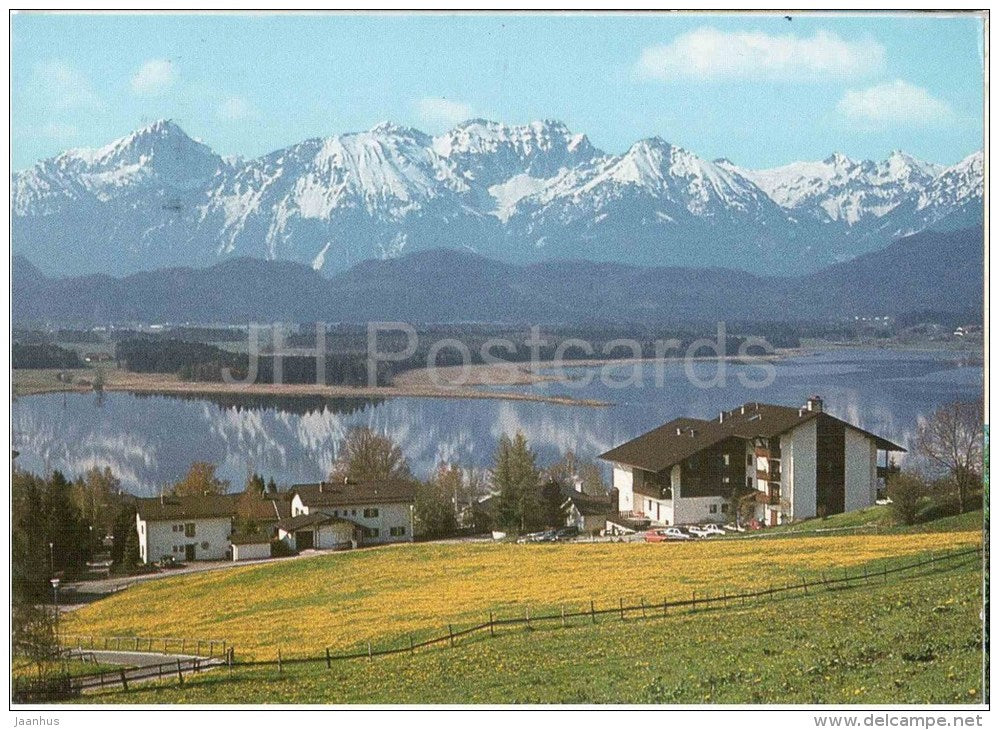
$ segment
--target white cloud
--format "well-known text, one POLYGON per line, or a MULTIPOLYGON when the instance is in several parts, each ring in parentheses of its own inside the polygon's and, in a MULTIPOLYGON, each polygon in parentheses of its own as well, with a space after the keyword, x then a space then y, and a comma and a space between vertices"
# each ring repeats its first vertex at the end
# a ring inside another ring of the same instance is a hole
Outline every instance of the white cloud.
POLYGON ((246 99, 240 96, 230 96, 223 100, 219 106, 217 112, 218 116, 223 120, 234 121, 248 119, 256 116, 256 111, 252 104, 246 99))
POLYGON ((417 102, 417 110, 422 121, 427 124, 438 125, 453 125, 469 119, 475 116, 470 106, 460 101, 446 99, 442 97, 424 97, 417 102))
POLYGON ((171 61, 164 59, 151 59, 143 64, 132 77, 130 82, 133 92, 142 95, 153 95, 161 93, 169 89, 174 83, 176 79, 176 71, 171 61))
POLYGON ((930 124, 947 122, 954 119, 954 111, 947 103, 933 96, 925 89, 902 80, 899 79, 862 89, 848 89, 837 104, 837 110, 849 120, 864 122, 907 124, 930 124))
POLYGON ((848 41, 831 32, 819 31, 807 38, 790 34, 777 35, 760 32, 726 32, 710 27, 703 27, 679 36, 668 44, 648 47, 643 50, 635 68, 637 75, 643 78, 664 80, 683 79, 708 80, 761 78, 782 79, 791 77, 801 79, 852 76, 876 72, 884 65, 885 47, 872 40, 848 41))
POLYGON ((33 70, 32 79, 33 92, 40 98, 46 100, 51 107, 57 110, 79 109, 88 110, 100 110, 102 105, 88 77, 76 68, 60 60, 51 60, 36 65, 33 70))

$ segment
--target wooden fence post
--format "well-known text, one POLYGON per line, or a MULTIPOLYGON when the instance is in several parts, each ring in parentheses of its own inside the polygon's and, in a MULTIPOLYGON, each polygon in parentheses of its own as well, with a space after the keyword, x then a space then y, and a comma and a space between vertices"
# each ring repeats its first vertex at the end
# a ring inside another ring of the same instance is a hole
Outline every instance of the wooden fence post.
POLYGON ((640 599, 642 614, 643 619, 647 617, 646 611, 646 607, 644 599, 644 597, 641 597, 640 599))
POLYGON ((409 634, 409 638, 410 650, 411 654, 415 653, 414 639, 413 638, 412 634, 409 634))
POLYGON ((692 606, 692 611, 696 611, 696 591, 692 591, 692 600, 691 604, 692 606))
POLYGON ((623 598, 622 596, 619 600, 620 617, 623 622, 624 619, 624 603, 623 598))
POLYGON ((124 691, 127 692, 128 690, 128 686, 125 669, 120 669, 120 680, 124 691))
POLYGON ((331 669, 331 660, 330 651, 329 647, 326 647, 325 652, 326 661, 327 669, 331 669))
POLYGON ((668 599, 665 595, 664 597, 663 604, 663 617, 667 616, 668 610, 668 599))
POLYGON ((528 630, 532 628, 529 607, 525 607, 525 613, 528 630))
POLYGON ((490 636, 493 637, 495 636, 495 629, 494 616, 492 611, 490 611, 489 616, 489 620, 490 636))
POLYGON ((595 606, 593 601, 592 599, 590 603, 591 610, 591 614, 592 624, 596 624, 595 606))
POLYGON ((233 669, 233 650, 230 648, 226 653, 226 657, 229 675, 231 679, 233 669))
POLYGON ((368 652, 368 656, 369 660, 372 660, 373 658, 372 646, 371 641, 367 641, 368 652))
POLYGON ((808 595, 808 585, 806 580, 803 576, 802 580, 802 584, 805 596, 806 595, 808 595))
POLYGON ((280 647, 278 650, 278 662, 279 674, 283 674, 283 670, 282 655, 280 647))
POLYGON ((566 625, 566 617, 565 606, 563 603, 561 606, 561 622, 563 629, 566 625))
POLYGON ((182 686, 184 682, 182 671, 181 659, 177 659, 177 671, 179 682, 182 686))
POLYGON ((448 624, 449 639, 449 643, 451 647, 454 647, 454 640, 453 629, 452 624, 448 624))

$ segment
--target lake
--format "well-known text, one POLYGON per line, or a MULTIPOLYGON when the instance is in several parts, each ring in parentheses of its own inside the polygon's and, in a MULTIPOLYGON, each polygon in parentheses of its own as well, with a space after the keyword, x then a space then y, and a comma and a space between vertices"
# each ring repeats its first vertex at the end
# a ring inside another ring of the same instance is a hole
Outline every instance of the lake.
POLYGON ((725 363, 722 378, 717 363, 699 362, 692 366, 693 381, 680 363, 668 365, 662 374, 663 388, 655 387, 655 365, 617 367, 608 375, 619 382, 601 382, 601 368, 567 368, 573 382, 547 382, 517 390, 611 401, 611 407, 595 408, 520 401, 416 398, 366 399, 281 398, 229 396, 221 398, 135 395, 126 393, 37 395, 20 398, 12 404, 13 445, 21 468, 40 473, 58 468, 72 477, 92 466, 109 466, 129 491, 150 495, 180 478, 195 459, 217 463, 220 475, 239 488, 253 470, 282 484, 317 480, 327 475, 341 439, 352 426, 367 425, 399 442, 416 473, 424 477, 440 460, 488 468, 499 436, 523 431, 544 465, 570 450, 587 459, 679 415, 709 418, 749 400, 800 406, 810 394, 821 394, 830 413, 901 444, 910 444, 919 420, 946 402, 979 398, 984 384, 981 358, 977 353, 945 351, 838 350, 784 359, 773 365, 772 382, 760 388, 753 384, 767 379, 761 365, 725 363), (639 374, 643 382, 615 386, 639 374))

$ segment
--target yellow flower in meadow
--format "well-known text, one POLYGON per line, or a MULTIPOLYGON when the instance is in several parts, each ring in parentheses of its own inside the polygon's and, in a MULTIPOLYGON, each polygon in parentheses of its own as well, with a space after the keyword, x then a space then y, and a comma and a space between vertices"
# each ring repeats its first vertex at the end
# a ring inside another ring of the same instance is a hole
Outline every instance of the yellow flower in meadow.
MULTIPOLYGON (((928 551, 980 545, 981 532, 966 532, 715 541, 681 544, 612 543, 533 545, 493 544, 419 544, 353 551, 260 565, 176 576, 145 582, 67 615, 65 633, 100 636, 182 637, 227 640, 241 658, 273 659, 280 648, 284 656, 319 655, 328 647, 335 651, 400 647, 448 632, 448 623, 457 631, 496 618, 535 616, 579 612, 574 622, 588 622, 591 600, 598 610, 645 601, 648 606, 665 601, 734 594, 841 573, 876 559, 909 557, 928 551)), ((598 622, 612 620, 610 615, 597 617, 598 622)))

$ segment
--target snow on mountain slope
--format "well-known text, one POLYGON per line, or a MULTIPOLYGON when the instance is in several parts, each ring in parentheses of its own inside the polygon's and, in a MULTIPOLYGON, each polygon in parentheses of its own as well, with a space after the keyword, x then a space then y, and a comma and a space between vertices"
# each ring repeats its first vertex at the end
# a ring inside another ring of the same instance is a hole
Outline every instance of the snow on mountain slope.
MULTIPOLYGON (((782 207, 802 216, 809 216, 822 221, 838 221, 850 227, 869 219, 883 217, 914 192, 923 190, 942 170, 941 166, 919 160, 898 150, 881 162, 866 161, 856 162, 838 152, 819 162, 796 162, 782 167, 756 171, 740 170, 747 178, 752 180, 782 207)), ((739 169, 729 164, 728 169, 739 169)))
POLYGON ((884 246, 892 237, 925 229, 947 219, 953 226, 980 213, 984 169, 980 151, 948 169, 896 152, 882 162, 854 161, 838 153, 820 162, 799 162, 768 170, 746 170, 726 160, 711 162, 659 138, 638 141, 622 155, 608 155, 559 122, 543 121, 517 126, 472 119, 437 137, 386 122, 364 132, 308 140, 254 159, 222 158, 169 121, 156 122, 97 150, 72 150, 11 176, 12 248, 51 273, 121 273, 164 266, 212 264, 221 257, 244 256, 297 261, 325 271, 339 271, 363 259, 437 247, 462 248, 518 263, 548 258, 585 258, 641 264, 716 265, 762 272, 810 270, 884 246))

